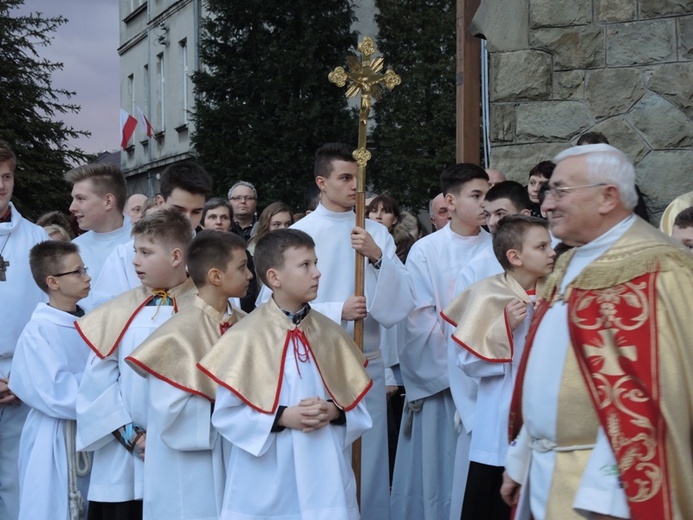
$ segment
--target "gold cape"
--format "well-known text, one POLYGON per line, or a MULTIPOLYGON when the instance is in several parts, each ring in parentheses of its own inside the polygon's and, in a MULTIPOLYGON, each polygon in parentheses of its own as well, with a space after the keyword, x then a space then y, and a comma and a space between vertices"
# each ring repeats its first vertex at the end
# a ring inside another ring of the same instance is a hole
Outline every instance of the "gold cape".
MULTIPOLYGON (((454 341, 477 357, 490 362, 511 362, 514 353, 513 335, 508 323, 505 308, 511 301, 518 299, 525 303, 531 303, 531 298, 516 280, 509 273, 503 273, 479 281, 461 293, 441 314, 448 322, 455 324, 456 328, 452 335, 454 341)), ((544 279, 537 281, 537 294, 542 290, 544 279)))
MULTIPOLYGON (((101 359, 113 354, 117 348, 131 321, 142 308, 157 295, 151 288, 141 286, 130 290, 99 306, 75 322, 76 329, 87 344, 101 359)), ((189 305, 195 296, 196 289, 192 281, 189 277, 185 282, 167 291, 168 295, 173 298, 175 312, 189 305)))
MULTIPOLYGON (((560 258, 555 271, 549 279, 544 293, 551 305, 560 298, 568 302, 572 327, 589 327, 609 336, 619 329, 622 309, 629 309, 632 314, 649 314, 656 325, 654 334, 656 366, 654 393, 659 420, 664 426, 664 441, 659 443, 655 435, 628 439, 618 427, 619 416, 608 417, 605 430, 617 455, 620 472, 633 464, 647 465, 648 478, 638 483, 641 494, 632 488, 626 491, 631 508, 634 500, 646 499, 651 492, 664 490, 669 508, 660 518, 693 519, 693 448, 691 437, 693 429, 693 389, 690 376, 693 372, 693 327, 691 323, 691 301, 693 297, 693 257, 678 244, 639 218, 610 249, 586 267, 568 287, 564 296, 559 294, 562 279, 574 252, 568 252, 560 258), (631 280, 653 273, 655 282, 651 288, 654 305, 647 303, 649 299, 632 297, 636 289, 631 280), (591 324, 576 321, 578 313, 589 304, 600 306, 604 323, 598 328, 591 324), (665 452, 663 465, 655 468, 641 458, 649 451, 665 452), (588 302, 581 298, 569 298, 574 291, 580 295, 599 290, 601 299, 588 302), (627 458, 619 457, 625 450, 627 458)), ((559 397, 557 436, 558 446, 594 443, 599 423, 598 413, 616 403, 633 424, 642 427, 651 424, 630 412, 629 400, 653 399, 648 393, 621 394, 617 388, 605 389, 597 396, 593 383, 588 387, 572 342, 568 350, 559 397), (604 409, 595 405, 604 399, 604 409)), ((548 518, 581 518, 572 509, 572 504, 591 450, 556 453, 556 466, 546 513, 548 518)), ((600 367, 606 376, 622 370, 624 378, 629 378, 632 362, 629 345, 605 341, 601 355, 595 355, 592 345, 580 345, 581 356, 600 367)))
POLYGON ((298 326, 294 325, 271 298, 269 301, 256 309, 225 334, 198 365, 203 372, 239 397, 245 403, 260 412, 270 414, 276 412, 283 380, 283 372, 286 353, 292 339, 303 341, 315 362, 325 387, 335 404, 346 411, 354 408, 372 386, 372 382, 364 368, 367 362, 352 340, 341 327, 322 314, 312 309, 298 326))
POLYGON ((215 400, 217 384, 197 369, 197 363, 207 354, 222 335, 221 326, 226 323, 231 327, 247 314, 234 307, 230 316, 226 317, 208 304, 197 295, 192 303, 161 326, 126 358, 126 362, 140 375, 144 377, 150 374, 180 389, 207 399, 211 402, 215 400))

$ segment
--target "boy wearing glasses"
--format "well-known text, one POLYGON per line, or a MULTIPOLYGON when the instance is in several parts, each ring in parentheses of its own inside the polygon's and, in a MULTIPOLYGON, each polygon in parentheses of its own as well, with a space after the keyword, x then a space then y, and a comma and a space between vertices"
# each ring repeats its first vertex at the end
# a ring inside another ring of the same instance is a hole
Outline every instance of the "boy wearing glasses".
POLYGON ((75 428, 77 389, 89 354, 74 326, 74 320, 85 313, 76 303, 88 295, 91 280, 74 243, 50 240, 38 244, 31 249, 29 260, 31 271, 37 286, 48 295, 48 303, 39 303, 19 339, 13 360, 10 384, 11 391, 24 403, 31 408, 22 431, 18 461, 20 494, 19 517, 39 520, 70 517, 70 500, 76 500, 76 505, 86 496, 89 480, 89 474, 77 476, 77 459, 75 449, 75 428))

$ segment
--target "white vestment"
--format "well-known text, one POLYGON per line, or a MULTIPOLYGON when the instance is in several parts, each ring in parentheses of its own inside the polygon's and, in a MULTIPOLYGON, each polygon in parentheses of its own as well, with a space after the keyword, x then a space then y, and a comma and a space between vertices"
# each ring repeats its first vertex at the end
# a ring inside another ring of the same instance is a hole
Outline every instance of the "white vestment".
POLYGON ((174 306, 144 306, 132 319, 114 353, 102 359, 94 353, 90 355, 79 389, 77 400, 77 450, 95 451, 89 491, 89 500, 101 502, 123 502, 143 499, 143 463, 139 458, 129 452, 117 441, 112 432, 123 426, 133 422, 145 429, 147 428, 147 379, 139 376, 125 363, 124 359, 157 328, 174 314, 174 306))
MULTIPOLYGON (((346 425, 329 425, 311 432, 289 429, 275 433, 271 432, 276 414, 261 413, 247 405, 227 388, 219 386, 212 421, 214 427, 231 443, 221 520, 257 520, 274 518, 284 520, 359 520, 354 474, 351 467, 351 443, 373 425, 363 401, 346 413, 346 425)), ((287 407, 296 405, 303 399, 311 397, 330 399, 314 361, 310 357, 307 362, 296 359, 295 348, 287 348, 284 363, 284 370, 278 405, 287 407)))
MULTIPOLYGON (((374 384, 365 397, 365 404, 374 426, 362 436, 361 516, 365 520, 380 520, 389 518, 389 469, 387 441, 387 419, 383 361, 380 352, 380 335, 379 326, 392 327, 404 319, 413 308, 414 303, 407 271, 395 253, 394 241, 385 227, 374 221, 366 219, 366 229, 383 252, 381 268, 376 270, 366 258, 365 281, 365 291, 368 315, 364 322, 364 354, 370 362, 366 369, 374 384)), ((318 267, 322 274, 316 300, 310 303, 313 308, 343 326, 348 333, 353 334, 353 322, 341 321, 343 303, 354 293, 355 265, 355 253, 351 245, 350 235, 355 223, 355 214, 351 212, 331 212, 320 203, 317 209, 292 226, 309 234, 315 242, 318 267)), ((264 286, 257 301, 262 304, 269 299, 271 292, 264 286)))
MULTIPOLYGON (((26 404, 31 408, 22 432, 19 454, 20 498, 19 518, 30 520, 69 520, 68 481, 68 464, 65 431, 67 422, 76 420, 75 407, 78 387, 89 353, 74 326, 75 317, 71 314, 53 308, 44 303, 39 303, 18 342, 12 367, 11 390, 26 404)), ((79 487, 85 501, 89 476, 79 479, 79 487)))
POLYGON ((148 520, 216 520, 221 512, 225 475, 221 438, 211 424, 212 404, 206 399, 175 387, 155 377, 148 377, 149 403, 147 438, 152 440, 147 444, 144 468, 144 490, 143 519, 148 520))
MULTIPOLYGON (((513 480, 524 483, 523 491, 529 491, 529 496, 523 493, 516 519, 529 519, 529 509, 535 520, 543 520, 555 464, 555 450, 537 448, 548 443, 555 443, 559 392, 563 375, 563 369, 570 344, 568 325, 567 305, 561 301, 556 301, 543 317, 535 335, 524 379, 522 410, 524 423, 520 436, 509 446, 506 462, 506 470, 513 480)), ((589 511, 598 511, 621 518, 629 518, 629 510, 623 489, 620 489, 616 460, 601 426, 580 487, 573 504, 574 509, 589 511)), ((635 221, 634 217, 629 217, 596 239, 578 249, 571 260, 559 290, 563 292, 581 271, 605 252, 626 232, 635 221)), ((590 447, 578 447, 575 449, 590 449, 590 447)))
POLYGON ((141 284, 133 265, 134 255, 134 240, 130 239, 129 241, 116 245, 103 263, 101 271, 104 276, 91 276, 95 281, 93 285, 92 294, 92 300, 95 306, 102 304, 129 290, 140 286, 141 284))
MULTIPOLYGON (((452 301, 457 274, 470 260, 491 242, 490 234, 481 229, 477 235, 465 237, 453 232, 449 222, 444 228, 417 241, 412 247, 407 258, 407 265, 415 298, 415 308, 406 321, 405 342, 400 344, 399 360, 408 404, 402 417, 392 488, 391 518, 432 519, 459 518, 464 489, 452 489, 457 441, 454 418, 455 406, 449 388, 447 344, 447 327, 440 314, 452 301), (450 510, 453 494, 456 495, 454 515, 450 510)), ((468 380, 467 384, 474 393, 475 384, 468 380)))
MULTIPOLYGON (((22 217, 11 202, 11 222, 0 223, 0 255, 8 263, 5 274, 5 281, 0 281, 0 300, 3 304, 3 311, 0 315, 0 378, 8 379, 10 375, 13 355, 19 337, 39 302, 47 301, 47 297, 38 287, 32 278, 29 262, 29 251, 35 244, 51 239, 45 231, 22 217)), ((18 452, 22 428, 29 409, 25 404, 0 406, 0 466, 2 473, 0 480, 0 519, 16 520, 19 508, 19 483, 17 467, 18 452)))
MULTIPOLYGON (((112 231, 103 233, 98 233, 94 231, 89 231, 75 238, 73 241, 79 248, 80 255, 85 265, 89 270, 89 274, 93 280, 98 281, 103 266, 106 260, 118 245, 127 243, 132 241, 130 234, 132 226, 129 217, 126 216, 122 226, 112 231)), ((91 294, 78 303, 87 312, 103 301, 97 301, 95 295, 91 294)), ((107 270, 107 277, 113 276, 107 270)))

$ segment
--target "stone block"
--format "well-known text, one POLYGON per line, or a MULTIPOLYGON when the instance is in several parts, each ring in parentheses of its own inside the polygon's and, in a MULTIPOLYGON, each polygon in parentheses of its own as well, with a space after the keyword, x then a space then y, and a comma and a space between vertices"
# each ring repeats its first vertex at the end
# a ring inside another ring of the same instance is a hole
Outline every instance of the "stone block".
POLYGON ((587 26, 564 28, 540 29, 531 32, 530 41, 531 47, 550 52, 554 57, 554 70, 565 70, 603 67, 605 63, 605 54, 604 33, 602 28, 594 25, 587 26))
POLYGON ((519 104, 516 110, 516 142, 529 142, 540 141, 547 142, 568 141, 578 134, 594 125, 594 118, 586 104, 578 101, 555 101, 551 102, 539 102, 519 104))
POLYGON ((531 50, 522 50, 514 52, 492 53, 490 61, 490 101, 537 100, 546 100, 550 98, 551 90, 551 56, 546 52, 531 50))
POLYGON ((611 144, 623 152, 636 164, 650 151, 649 147, 639 134, 622 120, 620 116, 603 120, 588 131, 600 132, 605 135, 611 144))
POLYGON ((490 163, 505 174, 508 180, 514 180, 526 186, 528 179, 529 171, 541 161, 551 160, 559 153, 568 147, 569 145, 565 143, 535 143, 528 144, 497 146, 492 146, 490 163))
POLYGON ((689 118, 693 118, 693 62, 687 63, 676 63, 663 65, 654 70, 647 81, 647 87, 668 100, 681 109, 689 118))
POLYGON ((631 107, 645 92, 640 70, 635 69, 619 68, 595 70, 588 73, 585 97, 596 118, 608 117, 628 111, 631 107))
POLYGON ((651 205, 650 209, 656 212, 662 211, 673 199, 682 194, 693 191, 693 178, 690 174, 690 166, 693 162, 693 151, 687 150, 670 150, 666 151, 653 151, 646 155, 636 168, 636 180, 641 190, 650 199, 651 205))
POLYGON ((620 66, 637 65, 675 61, 677 57, 676 40, 676 31, 674 19, 660 20, 608 25, 606 33, 607 65, 612 66, 620 66))
POLYGON ((568 100, 583 99, 585 90, 584 87, 584 81, 585 73, 581 70, 573 70, 569 71, 559 71, 553 73, 553 100, 568 100))
POLYGON ((693 60, 693 16, 689 16, 685 17, 677 18, 679 39, 678 46, 679 59, 684 60, 693 60))
POLYGON ((484 0, 479 6, 468 29, 472 35, 483 35, 487 41, 487 47, 490 52, 507 51, 529 48, 529 23, 528 4, 527 0, 484 0))
POLYGON ((636 20, 637 10, 636 0, 596 0, 595 4, 596 12, 596 18, 598 22, 623 22, 636 20))
POLYGON ((515 139, 515 130, 516 126, 515 119, 515 104, 503 104, 493 103, 490 107, 490 138, 492 142, 513 142, 515 139))
POLYGON ((654 18, 691 13, 693 14, 693 3, 689 0, 640 0, 640 6, 641 18, 645 19, 654 18))
POLYGON ((560 8, 557 8, 555 0, 529 0, 530 28, 549 27, 558 27, 588 24, 592 22, 592 0, 574 0, 570 2, 565 2, 561 4, 560 8))
POLYGON ((689 147, 693 146, 693 120, 671 103, 659 95, 652 93, 648 93, 639 101, 625 117, 626 121, 640 133, 653 149, 658 150, 689 147))

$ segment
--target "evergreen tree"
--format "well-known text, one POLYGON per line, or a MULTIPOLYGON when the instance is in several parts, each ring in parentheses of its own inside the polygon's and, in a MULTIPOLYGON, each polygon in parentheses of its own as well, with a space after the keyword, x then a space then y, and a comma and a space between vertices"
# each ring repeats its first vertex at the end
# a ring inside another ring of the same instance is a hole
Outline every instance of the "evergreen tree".
POLYGON ((201 69, 193 78, 198 96, 194 117, 196 129, 192 139, 199 160, 214 178, 216 191, 223 194, 237 180, 248 180, 256 185, 262 206, 279 199, 297 208, 301 207, 305 187, 313 181, 313 154, 322 143, 334 141, 356 142, 356 118, 348 109, 344 91, 329 83, 327 75, 334 67, 343 63, 356 44, 355 34, 349 30, 354 17, 351 0, 324 0, 318 3, 311 0, 207 0, 209 17, 204 21, 200 45, 201 69))
POLYGON ((89 133, 68 126, 59 119, 62 114, 79 111, 79 106, 68 102, 75 93, 53 87, 51 76, 54 71, 63 69, 62 63, 51 62, 39 56, 36 48, 50 45, 52 32, 67 21, 64 17, 43 18, 39 12, 24 16, 12 12, 23 4, 25 0, 0 0, 0 89, 3 99, 0 105, 0 138, 8 142, 18 160, 13 201, 21 212, 30 218, 34 218, 47 211, 59 209, 64 210, 70 203, 70 188, 62 179, 63 174, 74 163, 85 160, 82 151, 68 145, 66 141, 89 133))
POLYGON ((377 48, 386 58, 386 67, 391 67, 402 79, 402 83, 393 92, 374 104, 375 129, 372 136, 375 148, 372 165, 369 169, 369 182, 373 182, 376 191, 390 193, 400 204, 417 209, 426 207, 430 189, 439 185, 440 174, 445 167, 455 162, 456 140, 456 3, 450 0, 375 0, 380 13, 376 16, 379 32, 377 48))

